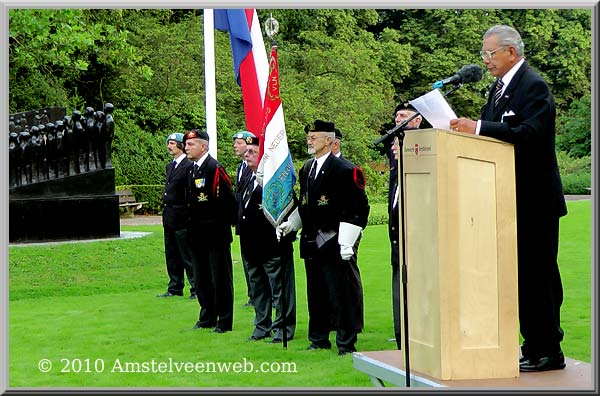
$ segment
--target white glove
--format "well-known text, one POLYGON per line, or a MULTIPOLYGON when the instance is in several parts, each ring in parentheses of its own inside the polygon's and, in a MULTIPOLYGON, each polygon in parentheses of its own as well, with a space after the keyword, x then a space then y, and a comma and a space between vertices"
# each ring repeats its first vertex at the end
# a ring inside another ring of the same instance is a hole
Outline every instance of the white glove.
POLYGON ((348 260, 352 257, 354 253, 353 248, 352 246, 344 245, 340 245, 340 253, 342 260, 348 260))
POLYGON ((255 175, 257 183, 262 187, 263 185, 263 173, 258 171, 257 171, 255 175))
POLYGON ((353 247, 357 240, 361 234, 362 228, 351 223, 341 222, 339 227, 338 238, 338 242, 340 246, 340 255, 343 260, 348 260, 354 255, 353 247))
POLYGON ((298 212, 297 206, 288 218, 288 220, 282 223, 276 227, 276 233, 278 241, 284 236, 290 233, 290 232, 299 230, 302 226, 301 218, 298 212))

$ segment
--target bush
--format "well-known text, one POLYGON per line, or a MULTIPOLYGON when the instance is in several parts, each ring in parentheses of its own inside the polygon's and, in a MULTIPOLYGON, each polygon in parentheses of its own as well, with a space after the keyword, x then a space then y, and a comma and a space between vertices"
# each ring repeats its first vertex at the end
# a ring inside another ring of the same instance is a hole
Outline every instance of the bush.
POLYGON ((564 194, 571 195, 586 195, 592 193, 586 189, 591 187, 591 156, 586 156, 579 158, 571 158, 565 151, 559 151, 557 154, 557 159, 563 187, 564 194))
POLYGON ((589 189, 591 186, 591 173, 578 173, 576 174, 569 174, 562 177, 562 181, 564 194, 571 195, 588 195, 592 193, 589 189))

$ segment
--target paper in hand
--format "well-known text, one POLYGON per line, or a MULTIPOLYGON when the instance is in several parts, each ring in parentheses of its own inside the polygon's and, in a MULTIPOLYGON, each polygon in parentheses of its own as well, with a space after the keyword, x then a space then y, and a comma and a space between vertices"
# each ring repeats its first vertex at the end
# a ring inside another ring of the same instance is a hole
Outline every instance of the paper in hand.
POLYGON ((426 120, 435 128, 447 130, 451 130, 449 123, 451 119, 456 119, 457 117, 442 94, 440 93, 439 89, 435 89, 426 94, 419 97, 411 101, 409 101, 426 120))

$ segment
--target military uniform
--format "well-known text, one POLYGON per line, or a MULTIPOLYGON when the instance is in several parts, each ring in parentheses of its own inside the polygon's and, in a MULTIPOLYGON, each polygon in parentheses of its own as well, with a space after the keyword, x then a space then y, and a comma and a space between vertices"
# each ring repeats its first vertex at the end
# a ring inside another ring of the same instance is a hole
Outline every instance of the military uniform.
POLYGON ((224 168, 208 154, 205 159, 199 167, 196 162, 188 174, 188 203, 190 211, 189 235, 196 281, 196 291, 201 309, 196 327, 207 328, 216 326, 215 332, 232 331, 233 315, 233 289, 232 266, 230 247, 232 240, 231 226, 236 223, 237 211, 237 204, 232 189, 231 182, 224 168))
POLYGON ((291 233, 284 237, 278 242, 273 225, 267 220, 262 209, 262 187, 252 179, 242 197, 239 222, 241 247, 248 262, 248 270, 251 288, 253 292, 253 303, 255 311, 254 329, 251 338, 256 340, 268 337, 274 331, 273 340, 277 342, 283 340, 283 318, 285 317, 286 336, 288 340, 293 339, 295 333, 296 317, 296 305, 295 280, 293 254, 293 242, 296 237, 296 232, 291 233), (284 288, 285 314, 282 305, 282 283, 284 288), (272 319, 272 307, 276 307, 276 313, 274 321, 272 319))
MULTIPOLYGON (((242 197, 241 197, 247 186, 253 173, 251 169, 247 165, 245 160, 239 164, 236 174, 235 183, 235 196, 239 206, 241 203, 242 197)), ((252 291, 248 271, 248 264, 243 247, 240 246, 240 253, 243 266, 247 289, 248 301, 246 306, 251 305, 253 302, 252 291)), ((248 143, 248 139, 256 138, 255 135, 247 131, 243 131, 241 132, 237 132, 232 136, 234 143, 236 139, 242 139, 248 143)), ((235 230, 236 235, 239 235, 239 223, 236 223, 235 230)), ((238 218, 239 216, 239 210, 238 212, 238 218)))
POLYGON ((165 258, 169 282, 167 292, 173 295, 183 295, 185 271, 190 287, 190 294, 195 297, 195 290, 192 261, 187 239, 187 230, 189 213, 185 195, 188 175, 194 163, 184 156, 177 165, 175 160, 166 165, 166 177, 162 200, 163 206, 162 220, 164 231, 165 258))
MULTIPOLYGON (((309 174, 316 159, 310 159, 304 164, 299 174, 301 198, 299 212, 302 223, 302 230, 300 244, 300 255, 305 261, 307 281, 307 292, 309 315, 309 339, 312 343, 310 347, 325 348, 330 347, 329 332, 335 329, 337 346, 341 354, 354 351, 358 333, 363 330, 363 293, 359 270, 355 260, 342 260, 338 240, 338 232, 341 222, 349 223, 362 228, 366 227, 369 210, 368 200, 364 190, 364 177, 361 170, 347 161, 339 159, 329 153, 314 181, 309 185, 309 174)), ((354 247, 358 247, 358 239, 354 247)))

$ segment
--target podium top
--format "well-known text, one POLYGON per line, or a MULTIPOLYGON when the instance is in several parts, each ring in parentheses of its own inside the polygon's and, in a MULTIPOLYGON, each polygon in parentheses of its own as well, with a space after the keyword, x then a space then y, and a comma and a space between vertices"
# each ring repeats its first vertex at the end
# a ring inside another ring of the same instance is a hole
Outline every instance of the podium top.
POLYGON ((487 141, 501 144, 511 146, 514 144, 509 143, 490 137, 451 131, 446 130, 437 128, 428 128, 426 129, 410 130, 406 131, 406 136, 416 135, 421 134, 444 134, 456 136, 460 138, 475 139, 487 141))

